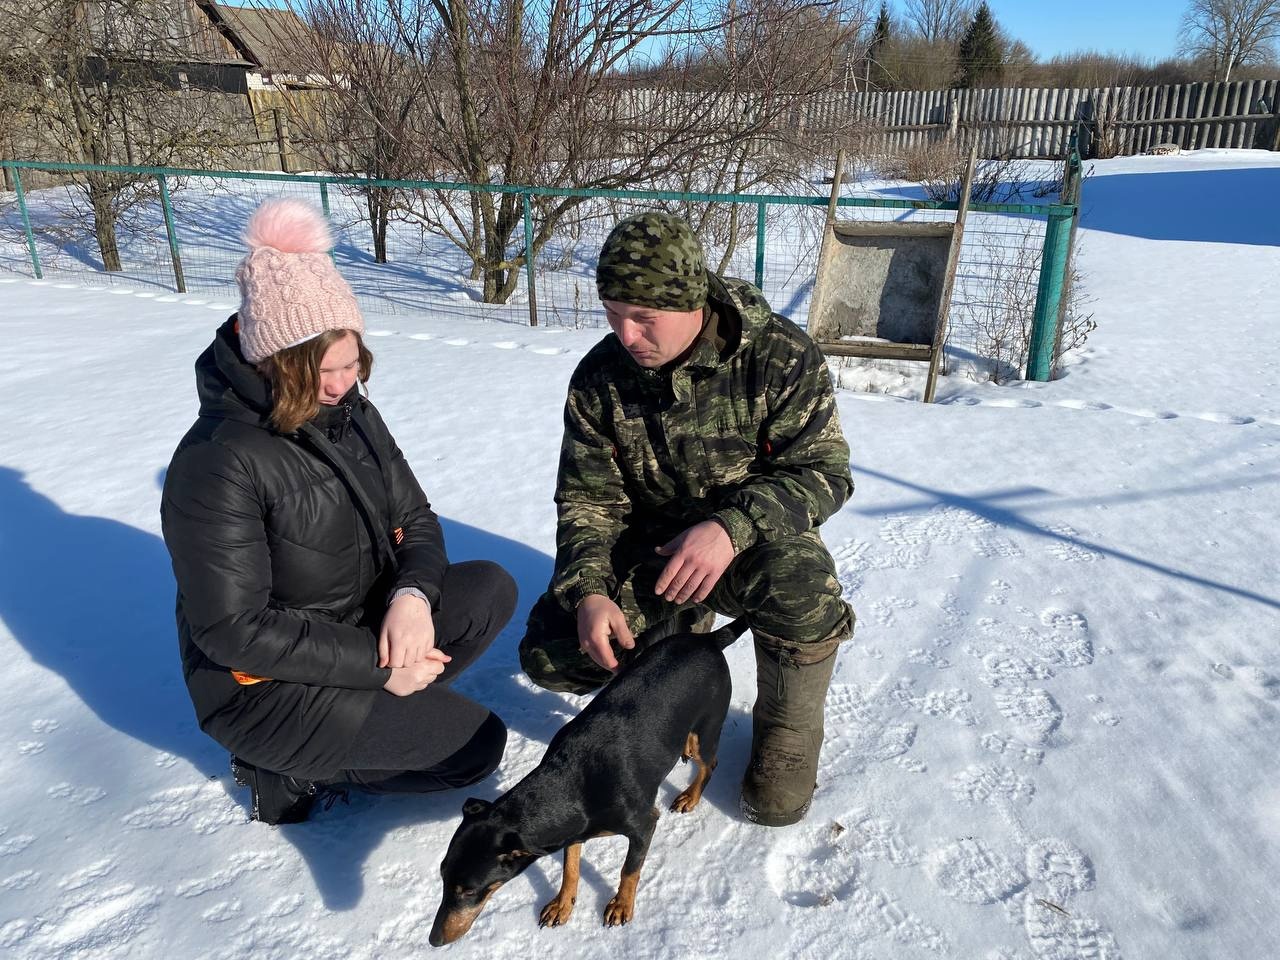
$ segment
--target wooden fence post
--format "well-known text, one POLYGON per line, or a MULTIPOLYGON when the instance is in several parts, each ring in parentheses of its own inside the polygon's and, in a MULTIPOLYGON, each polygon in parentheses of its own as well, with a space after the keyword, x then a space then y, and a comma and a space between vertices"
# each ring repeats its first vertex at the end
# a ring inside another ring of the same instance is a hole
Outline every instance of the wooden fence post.
POLYGON ((291 172, 288 119, 281 107, 274 107, 273 112, 275 129, 279 158, 280 171, 287 173, 291 172))

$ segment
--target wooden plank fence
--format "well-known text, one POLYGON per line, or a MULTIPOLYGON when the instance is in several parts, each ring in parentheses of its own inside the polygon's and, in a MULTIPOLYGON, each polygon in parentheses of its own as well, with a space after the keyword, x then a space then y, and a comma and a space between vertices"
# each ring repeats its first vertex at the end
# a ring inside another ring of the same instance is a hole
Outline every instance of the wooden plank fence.
POLYGON ((902 153, 940 139, 977 136, 980 155, 1053 159, 1063 155, 1072 129, 1081 121, 1085 127, 1087 156, 1111 156, 1143 153, 1161 145, 1174 145, 1184 150, 1207 148, 1243 148, 1280 149, 1280 80, 1249 80, 1226 83, 1200 83, 1145 87, 1034 89, 1007 88, 826 94, 806 103, 802 123, 814 129, 836 129, 853 124, 868 147, 890 153, 902 153))
MULTIPOLYGON (((1082 88, 1003 88, 881 92, 833 92, 798 99, 784 111, 791 132, 835 146, 852 146, 860 152, 899 154, 942 140, 977 138, 982 157, 1060 158, 1077 123, 1083 123, 1087 156, 1100 157, 1142 153, 1159 145, 1171 144, 1185 150, 1214 147, 1280 149, 1280 79, 1138 87, 1082 88)), ((752 111, 751 93, 707 97, 688 91, 633 88, 614 92, 609 112, 614 123, 629 120, 642 130, 646 125, 669 123, 672 110, 686 123, 691 110, 704 122, 733 124, 752 111)))

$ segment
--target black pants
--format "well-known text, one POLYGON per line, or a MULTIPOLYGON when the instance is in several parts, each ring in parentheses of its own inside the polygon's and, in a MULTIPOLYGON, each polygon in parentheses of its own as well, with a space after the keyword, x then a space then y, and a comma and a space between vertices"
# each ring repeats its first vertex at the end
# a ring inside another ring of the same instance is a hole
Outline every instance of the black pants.
POLYGON ((482 654, 514 613, 517 597, 516 584, 501 566, 485 560, 451 564, 446 571, 439 608, 432 611, 437 647, 452 657, 440 677, 424 689, 403 698, 381 690, 344 760, 342 772, 326 781, 331 784, 344 783, 372 792, 426 792, 465 786, 487 777, 499 764, 506 743, 506 727, 500 719, 485 707, 449 689, 449 683, 482 654))

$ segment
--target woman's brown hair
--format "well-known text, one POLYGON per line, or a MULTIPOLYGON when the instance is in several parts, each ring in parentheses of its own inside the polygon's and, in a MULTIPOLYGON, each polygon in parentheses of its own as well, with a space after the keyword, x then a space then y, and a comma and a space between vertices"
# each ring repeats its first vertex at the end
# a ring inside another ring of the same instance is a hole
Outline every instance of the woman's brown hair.
POLYGON ((293 433, 319 413, 320 365, 329 348, 349 334, 355 336, 359 355, 358 382, 363 385, 368 382, 374 360, 359 334, 349 330, 329 330, 301 344, 278 351, 258 364, 258 370, 270 381, 273 405, 270 420, 273 427, 283 433, 293 433))

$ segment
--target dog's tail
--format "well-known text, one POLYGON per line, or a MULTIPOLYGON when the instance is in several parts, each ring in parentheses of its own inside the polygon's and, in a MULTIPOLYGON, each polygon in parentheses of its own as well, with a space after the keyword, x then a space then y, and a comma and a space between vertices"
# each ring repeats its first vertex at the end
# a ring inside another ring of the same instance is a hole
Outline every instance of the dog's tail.
POLYGON ((736 641, 747 628, 747 618, 740 617, 730 623, 711 632, 707 636, 723 650, 736 641))

